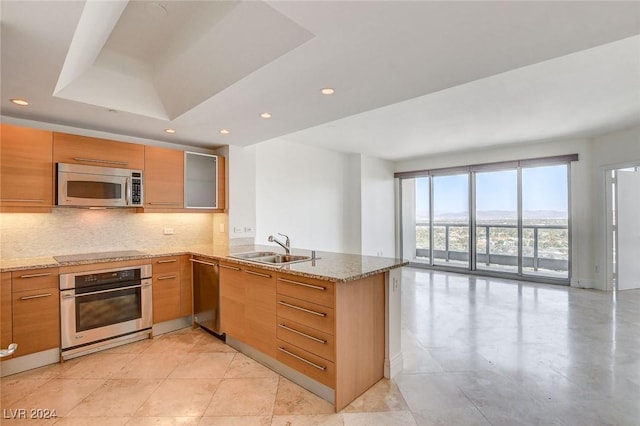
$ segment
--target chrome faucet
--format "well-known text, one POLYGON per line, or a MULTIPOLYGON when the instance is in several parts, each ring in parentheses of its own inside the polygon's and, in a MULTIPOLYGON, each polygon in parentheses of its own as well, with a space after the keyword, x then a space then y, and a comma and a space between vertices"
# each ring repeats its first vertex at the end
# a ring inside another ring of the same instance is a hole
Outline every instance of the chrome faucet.
POLYGON ((284 248, 287 255, 290 254, 290 240, 288 236, 280 233, 277 234, 286 238, 286 239, 284 244, 272 235, 269 236, 268 239, 269 242, 274 242, 284 248))

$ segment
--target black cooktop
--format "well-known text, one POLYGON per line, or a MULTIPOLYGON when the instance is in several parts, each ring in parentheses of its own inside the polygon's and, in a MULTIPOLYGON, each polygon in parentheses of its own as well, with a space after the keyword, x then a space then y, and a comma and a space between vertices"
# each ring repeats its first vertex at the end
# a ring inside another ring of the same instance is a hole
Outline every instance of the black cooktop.
POLYGON ((56 261, 61 262, 75 262, 82 261, 99 260, 108 259, 112 258, 115 259, 140 256, 145 254, 144 252, 136 250, 126 250, 122 251, 112 251, 106 252, 88 253, 68 255, 53 256, 56 261))

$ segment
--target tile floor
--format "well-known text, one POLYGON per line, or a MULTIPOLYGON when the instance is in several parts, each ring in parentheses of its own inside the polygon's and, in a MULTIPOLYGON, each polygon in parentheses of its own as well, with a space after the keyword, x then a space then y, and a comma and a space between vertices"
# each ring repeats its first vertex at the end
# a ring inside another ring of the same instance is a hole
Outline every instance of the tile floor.
POLYGON ((333 413, 333 406, 229 347, 201 330, 184 330, 1 379, 2 424, 110 425, 545 425, 640 425, 640 291, 620 292, 615 299, 611 293, 514 282, 406 268, 403 272, 403 348, 406 370, 393 381, 383 380, 339 413, 333 413), (19 408, 56 409, 57 419, 37 421, 7 419, 19 408))

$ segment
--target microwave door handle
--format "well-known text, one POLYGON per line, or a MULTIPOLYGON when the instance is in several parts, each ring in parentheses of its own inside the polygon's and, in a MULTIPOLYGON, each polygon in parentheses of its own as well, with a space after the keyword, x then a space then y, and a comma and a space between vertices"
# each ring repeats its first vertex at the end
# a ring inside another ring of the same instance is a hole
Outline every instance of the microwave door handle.
POLYGON ((125 199, 126 205, 128 205, 130 204, 131 196, 131 192, 130 179, 128 176, 125 181, 125 194, 126 201, 125 199))

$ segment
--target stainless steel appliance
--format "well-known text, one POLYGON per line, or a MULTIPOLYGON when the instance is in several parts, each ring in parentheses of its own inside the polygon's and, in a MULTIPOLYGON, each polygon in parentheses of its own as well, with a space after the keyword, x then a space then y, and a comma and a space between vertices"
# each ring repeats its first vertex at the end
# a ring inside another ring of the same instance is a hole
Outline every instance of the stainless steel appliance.
POLYGON ((138 266, 88 272, 60 274, 61 326, 61 350, 63 360, 110 347, 146 338, 152 333, 152 269, 151 265, 138 266))
POLYGON ((137 170, 63 163, 57 163, 57 205, 64 206, 87 207, 138 207, 143 206, 143 175, 141 170, 137 170))
POLYGON ((190 259, 193 267, 192 273, 193 281, 194 309, 194 322, 203 328, 218 335, 221 335, 220 322, 219 272, 218 264, 209 260, 204 260, 196 258, 190 259))

